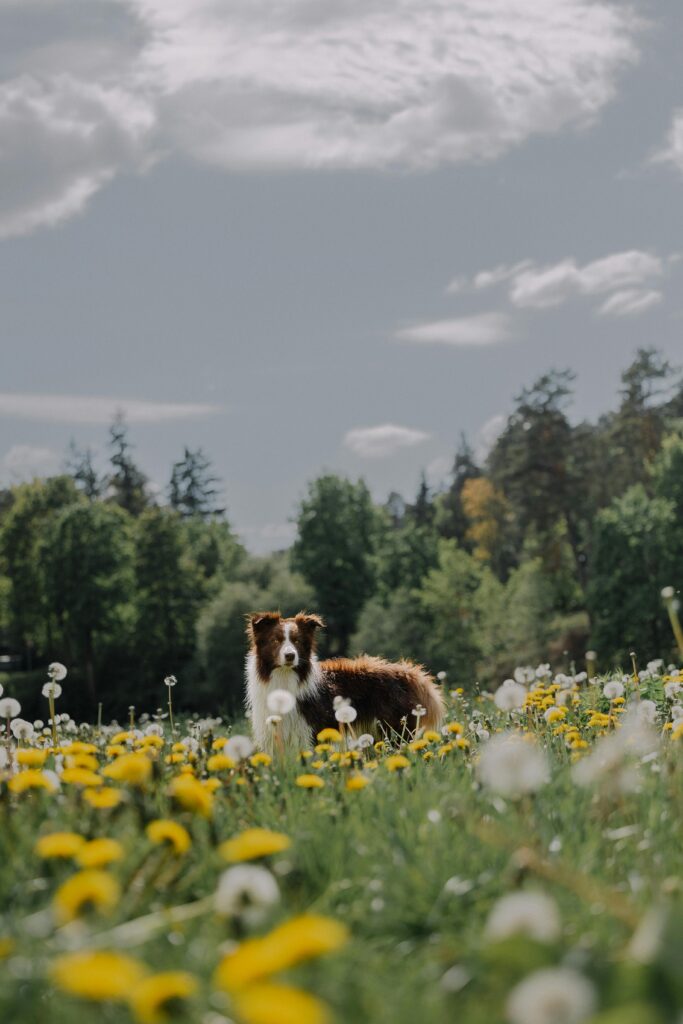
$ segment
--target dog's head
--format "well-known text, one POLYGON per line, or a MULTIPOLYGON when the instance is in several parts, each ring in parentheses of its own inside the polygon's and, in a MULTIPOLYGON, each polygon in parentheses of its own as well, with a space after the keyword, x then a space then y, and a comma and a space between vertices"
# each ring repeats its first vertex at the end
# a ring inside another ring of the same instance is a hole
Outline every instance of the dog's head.
POLYGON ((256 655, 256 662, 259 677, 267 683, 276 669, 294 670, 302 681, 307 678, 315 649, 316 631, 324 626, 323 620, 317 615, 310 615, 302 612, 291 618, 283 618, 279 612, 258 612, 248 615, 247 633, 252 649, 256 655))

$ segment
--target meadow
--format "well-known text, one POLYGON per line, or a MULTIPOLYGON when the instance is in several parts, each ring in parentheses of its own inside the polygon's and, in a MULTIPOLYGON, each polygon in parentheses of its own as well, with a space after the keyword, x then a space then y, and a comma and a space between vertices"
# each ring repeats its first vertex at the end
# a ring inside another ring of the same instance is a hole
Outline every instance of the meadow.
POLYGON ((3 744, 0 750, 0 1019, 15 1024, 73 1024, 163 1024, 323 1024, 330 1022, 505 1024, 679 1024, 683 1016, 683 928, 680 911, 683 798, 683 675, 677 666, 656 662, 626 675, 553 674, 549 666, 522 667, 494 693, 466 693, 441 673, 448 714, 442 731, 388 737, 374 742, 345 725, 320 735, 315 748, 276 762, 252 748, 246 723, 173 715, 174 680, 169 678, 165 711, 119 723, 80 724, 57 712, 66 670, 54 664, 44 689, 45 721, 26 723, 12 694, 2 695, 3 744))

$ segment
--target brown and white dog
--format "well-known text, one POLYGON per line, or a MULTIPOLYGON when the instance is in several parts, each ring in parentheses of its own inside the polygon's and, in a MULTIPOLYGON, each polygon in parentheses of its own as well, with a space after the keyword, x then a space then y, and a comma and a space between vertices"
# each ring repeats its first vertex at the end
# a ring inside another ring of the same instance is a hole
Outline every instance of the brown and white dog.
POLYGON ((335 715, 335 697, 349 702, 358 713, 353 728, 355 734, 370 733, 376 738, 414 735, 417 729, 440 729, 443 715, 443 701, 437 686, 422 668, 407 661, 392 663, 366 655, 355 659, 339 658, 319 662, 315 652, 316 631, 325 625, 320 617, 301 613, 291 618, 283 618, 279 612, 263 612, 249 615, 247 633, 250 643, 246 664, 246 701, 255 741, 260 748, 273 753, 274 731, 268 720, 272 713, 268 706, 268 696, 275 690, 287 690, 296 700, 294 708, 278 725, 278 734, 286 749, 294 753, 311 748, 319 731, 326 727, 339 727, 335 715))

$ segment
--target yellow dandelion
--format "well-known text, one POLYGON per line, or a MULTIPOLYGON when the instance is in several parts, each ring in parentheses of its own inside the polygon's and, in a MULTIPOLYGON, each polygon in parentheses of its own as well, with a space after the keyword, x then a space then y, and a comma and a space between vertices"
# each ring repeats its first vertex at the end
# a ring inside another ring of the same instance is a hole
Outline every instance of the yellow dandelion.
POLYGON ((426 740, 430 743, 440 742, 441 738, 441 734, 433 730, 426 730, 423 737, 426 740))
POLYGON ((327 1006, 315 997, 303 991, 287 985, 268 983, 253 986, 237 994, 234 998, 236 1014, 244 1024, 330 1024, 331 1017, 327 1006))
POLYGON ((58 787, 54 780, 44 772, 34 769, 27 769, 12 777, 9 781, 8 786, 9 790, 14 793, 22 793, 27 790, 34 789, 43 789, 54 793, 58 787))
POLYGON ((250 764, 254 767, 263 766, 268 767, 272 762, 272 758, 267 754, 263 752, 257 752, 249 758, 250 764))
POLYGON ((319 732, 316 737, 319 743, 340 743, 342 740, 342 735, 336 728, 328 727, 319 732))
POLYGON ((113 744, 106 747, 105 751, 106 755, 110 758, 115 758, 121 756, 127 752, 127 748, 120 744, 113 744))
POLYGON ((120 898, 120 888, 115 878, 101 870, 89 869, 76 873, 59 887, 55 894, 53 904, 59 923, 67 923, 77 918, 89 909, 94 909, 105 913, 115 908, 120 898))
POLYGON ((100 868, 123 858, 124 854, 124 847, 117 841, 110 838, 97 838, 85 844, 77 853, 76 859, 81 868, 100 868))
POLYGON ((179 1004, 190 998, 198 988, 197 980, 185 971, 170 971, 149 976, 138 982, 131 991, 129 999, 130 1006, 137 1021, 141 1024, 164 1024, 175 1016, 179 1008, 179 1004))
POLYGON ((235 768, 236 764, 234 760, 225 754, 218 753, 208 758, 207 763, 207 770, 211 772, 217 772, 226 771, 235 768))
POLYGON ((671 733, 671 737, 672 741, 678 741, 683 739, 683 718, 674 726, 671 733))
POLYGON ((144 978, 146 971, 144 965, 139 961, 120 953, 105 951, 82 952, 63 954, 51 963, 49 971, 52 982, 62 991, 81 998, 97 1001, 122 1000, 127 999, 132 988, 144 978))
POLYGON ((65 755, 80 755, 97 754, 98 749, 94 744, 81 741, 73 741, 61 749, 65 755))
POLYGON ((221 788, 223 784, 220 779, 213 777, 208 779, 202 780, 201 783, 206 790, 211 793, 214 793, 217 789, 221 788))
POLYGON ((351 791, 358 791, 363 789, 370 784, 370 780, 365 776, 360 773, 356 772, 351 775, 347 778, 345 786, 346 790, 351 791))
POLYGON ((138 752, 122 754, 110 765, 104 768, 102 774, 116 781, 125 782, 138 787, 144 786, 150 778, 152 773, 152 763, 145 753, 138 752))
POLYGON ((95 788, 103 784, 102 778, 92 770, 85 768, 75 767, 65 768, 61 775, 62 781, 67 784, 82 787, 95 788))
POLYGON ((233 951, 225 956, 218 966, 215 976, 217 986, 228 991, 240 990, 257 981, 306 961, 333 951, 344 945, 348 939, 348 929, 340 922, 320 915, 305 914, 285 922, 263 937, 246 940, 233 951))
POLYGON ((425 737, 412 741, 409 745, 409 749, 413 752, 418 752, 423 750, 429 746, 429 742, 425 737))
POLYGON ((41 768, 47 759, 48 753, 46 749, 27 748, 18 750, 16 756, 17 762, 20 766, 30 768, 41 768))
POLYGON ((445 732, 452 734, 458 735, 463 733, 464 729, 463 725, 458 722, 449 722, 445 727, 445 732))
POLYGON ((134 733, 131 731, 121 731, 113 736, 111 739, 111 743, 115 745, 122 744, 134 739, 134 733))
POLYGON ((76 754, 66 756, 66 768, 78 768, 87 769, 91 771, 97 771, 99 768, 99 761, 93 754, 76 754))
POLYGON ((146 829, 147 836, 152 843, 159 845, 168 844, 176 855, 182 855, 190 849, 192 842, 189 832, 180 824, 170 819, 156 819, 149 824, 146 829))
POLYGON ((83 799, 92 807, 96 809, 110 809, 115 807, 124 800, 124 795, 120 790, 110 787, 102 787, 98 789, 92 788, 87 788, 83 790, 82 795, 83 799))
POLYGON ((60 858, 69 859, 76 855, 85 843, 84 836, 71 832, 55 832, 40 837, 37 841, 34 848, 36 854, 40 857, 46 859, 60 858))
POLYGON ((211 749, 217 751, 222 750, 225 746, 227 742, 227 737, 217 737, 212 743, 211 749))
POLYGON ((458 737, 455 742, 455 745, 458 749, 467 750, 470 748, 470 742, 467 738, 463 737, 458 737))
POLYGON ((213 794, 208 790, 192 775, 178 775, 171 782, 168 788, 169 795, 184 809, 204 817, 210 817, 213 807, 213 794))
POLYGON ((324 781, 319 776, 311 774, 304 774, 297 776, 295 783, 299 788, 309 789, 322 788, 324 785, 324 781))
POLYGON ((291 847, 291 840, 285 834, 260 828, 253 828, 245 831, 231 839, 225 841, 219 847, 220 854, 227 861, 232 863, 257 859, 279 853, 291 847))
POLYGON ((156 750, 160 749, 164 746, 164 742, 163 738, 155 734, 151 734, 146 736, 145 736, 135 743, 136 746, 142 749, 147 748, 152 748, 156 750))
POLYGON ((393 772, 400 771, 410 766, 410 761, 403 755, 397 754, 395 755, 391 755, 387 757, 384 763, 388 771, 393 772))
POLYGON ((177 764, 182 764, 186 759, 186 755, 180 752, 176 752, 166 756, 165 763, 170 765, 177 764))

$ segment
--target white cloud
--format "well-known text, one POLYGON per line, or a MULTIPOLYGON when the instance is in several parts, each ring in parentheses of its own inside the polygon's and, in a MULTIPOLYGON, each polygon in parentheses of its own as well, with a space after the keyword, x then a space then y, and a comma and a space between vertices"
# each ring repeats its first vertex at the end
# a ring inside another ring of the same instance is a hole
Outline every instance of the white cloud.
POLYGON ((653 278, 662 277, 665 268, 663 260, 654 254, 639 250, 627 250, 579 266, 574 259, 566 259, 554 265, 543 267, 532 266, 515 275, 510 288, 510 299, 516 306, 543 309, 558 305, 573 297, 581 295, 595 295, 640 285, 653 278))
POLYGON ((344 445, 356 454, 364 458, 379 458, 393 455, 404 448, 411 448, 429 439, 430 435, 422 431, 392 424, 384 424, 373 427, 361 428, 354 428, 346 433, 343 440, 344 445))
POLYGON ((231 0, 101 0, 97 18, 84 17, 93 0, 54 0, 49 18, 35 16, 43 0, 3 4, 0 32, 26 42, 13 48, 8 79, 0 87, 0 128, 9 187, 1 209, 0 226, 6 236, 57 223, 82 209, 90 197, 117 172, 140 167, 152 153, 180 151, 230 170, 246 168, 430 168, 445 164, 494 158, 536 134, 581 127, 592 122, 615 93, 618 77, 637 57, 635 39, 640 25, 627 6, 603 0, 360 0, 231 0))
POLYGON ((505 314, 490 312, 470 316, 430 322, 398 330, 395 335, 397 339, 411 342, 441 344, 452 346, 486 346, 506 340, 510 335, 510 319, 505 314))
POLYGON ((615 293, 608 298, 598 310, 600 315, 627 316, 640 314, 660 303, 663 298, 662 292, 657 290, 626 289, 615 293))
POLYGON ((43 394, 22 394, 0 393, 0 417, 45 421, 57 423, 81 423, 104 424, 110 423, 116 414, 121 412, 129 423, 155 423, 199 417, 215 414, 222 411, 220 406, 196 403, 176 403, 127 399, 99 396, 78 396, 43 394))
POLYGON ((653 162, 671 162, 683 173, 683 108, 678 108, 673 114, 665 148, 654 156, 653 162))
POLYGON ((59 454, 52 449, 26 444, 17 444, 10 448, 2 460, 2 468, 13 482, 18 481, 30 480, 37 476, 43 476, 52 474, 58 471, 62 460, 59 454))

